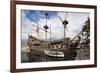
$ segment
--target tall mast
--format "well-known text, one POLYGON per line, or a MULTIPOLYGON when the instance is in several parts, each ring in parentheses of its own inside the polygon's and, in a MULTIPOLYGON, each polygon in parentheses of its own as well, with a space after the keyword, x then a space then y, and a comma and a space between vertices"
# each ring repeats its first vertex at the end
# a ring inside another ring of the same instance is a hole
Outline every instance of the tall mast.
POLYGON ((51 23, 50 25, 50 43, 51 41, 51 23))
POLYGON ((67 19, 66 18, 66 12, 65 14, 65 20, 63 21, 59 15, 59 17, 64 27, 64 44, 65 42, 66 32, 66 28, 68 30, 66 26, 68 23, 67 19))
POLYGON ((66 18, 66 11, 65 14, 65 19, 62 23, 64 26, 64 39, 66 36, 66 31, 67 27, 65 26, 69 23, 68 22, 66 18))
POLYGON ((36 30, 37 34, 37 38, 39 38, 39 30, 38 19, 38 14, 37 17, 37 29, 36 30))
POLYGON ((37 31, 36 29, 37 33, 37 39, 39 36, 39 29, 38 20, 37 22, 37 31))
POLYGON ((46 20, 46 25, 44 26, 45 32, 45 41, 47 41, 47 29, 49 29, 49 27, 47 25, 47 18, 48 14, 46 13, 45 12, 46 20))

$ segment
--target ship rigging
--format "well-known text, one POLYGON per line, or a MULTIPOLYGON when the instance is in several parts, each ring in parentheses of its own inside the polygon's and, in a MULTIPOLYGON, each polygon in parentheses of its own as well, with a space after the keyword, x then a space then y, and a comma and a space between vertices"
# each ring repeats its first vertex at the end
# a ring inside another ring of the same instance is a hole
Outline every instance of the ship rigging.
MULTIPOLYGON (((64 57, 64 53, 66 52, 70 52, 68 51, 72 48, 76 49, 75 48, 79 46, 81 38, 80 36, 83 32, 83 30, 79 33, 72 39, 68 38, 66 34, 66 29, 68 32, 68 30, 67 26, 69 22, 68 21, 66 18, 67 18, 66 16, 65 18, 63 21, 62 19, 59 15, 59 18, 62 23, 64 31, 62 32, 64 33, 63 38, 56 40, 52 40, 51 37, 56 37, 55 34, 54 35, 51 31, 51 23, 49 27, 47 21, 48 17, 48 13, 46 11, 45 15, 46 23, 43 27, 43 28, 39 26, 39 25, 37 20, 37 25, 32 24, 34 25, 33 26, 37 28, 36 33, 37 31, 37 37, 31 36, 33 35, 28 35, 28 39, 27 44, 30 49, 30 51, 32 55, 36 54, 36 52, 39 52, 37 54, 41 54, 39 55, 43 54, 54 57, 64 57), (39 37, 39 30, 41 30, 45 32, 45 40, 43 40, 39 39, 40 35, 39 37), (49 33, 50 35, 50 41, 48 41, 47 36, 49 33), (79 38, 76 40, 74 39, 79 38), (47 30, 50 29, 50 31, 47 30)), ((64 14, 66 15, 66 13, 64 14)), ((68 13, 67 14, 68 16, 68 13)))

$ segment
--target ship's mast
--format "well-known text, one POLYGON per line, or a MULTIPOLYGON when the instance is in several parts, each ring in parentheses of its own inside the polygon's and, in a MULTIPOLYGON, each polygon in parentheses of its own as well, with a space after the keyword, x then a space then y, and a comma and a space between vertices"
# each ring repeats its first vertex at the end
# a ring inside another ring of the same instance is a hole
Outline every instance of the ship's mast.
POLYGON ((65 20, 61 23, 63 23, 64 29, 64 39, 66 35, 66 25, 69 23, 67 22, 69 21, 65 20))
POLYGON ((66 18, 66 12, 65 15, 65 20, 62 20, 60 16, 59 17, 64 27, 64 41, 63 42, 65 43, 66 32, 66 28, 68 30, 66 26, 68 23, 67 19, 66 18))
POLYGON ((37 33, 37 38, 39 38, 39 29, 38 25, 39 27, 38 22, 37 20, 37 31, 36 29, 37 33))
MULTIPOLYGON (((50 25, 50 34, 51 32, 51 23, 50 25)), ((50 35, 50 43, 51 41, 51 33, 50 35)))
POLYGON ((69 23, 68 22, 66 18, 66 11, 65 14, 65 19, 66 20, 62 21, 62 23, 64 27, 64 39, 66 36, 66 31, 67 27, 65 26, 69 23))
POLYGON ((47 41, 47 29, 49 29, 49 27, 47 25, 47 18, 48 14, 46 13, 45 12, 46 20, 46 24, 43 28, 45 29, 45 41, 47 41))

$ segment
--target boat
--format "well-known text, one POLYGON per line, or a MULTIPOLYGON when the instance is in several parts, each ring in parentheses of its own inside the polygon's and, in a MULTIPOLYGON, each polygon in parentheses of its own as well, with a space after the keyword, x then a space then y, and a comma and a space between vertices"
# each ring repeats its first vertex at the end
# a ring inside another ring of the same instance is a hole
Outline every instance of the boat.
POLYGON ((45 55, 53 57, 62 57, 63 58, 64 57, 64 53, 62 52, 56 51, 44 50, 45 55))

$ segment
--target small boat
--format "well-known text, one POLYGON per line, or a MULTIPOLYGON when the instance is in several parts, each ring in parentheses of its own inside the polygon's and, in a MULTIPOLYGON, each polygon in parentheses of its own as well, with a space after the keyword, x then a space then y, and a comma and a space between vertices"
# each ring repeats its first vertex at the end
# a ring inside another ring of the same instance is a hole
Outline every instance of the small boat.
POLYGON ((64 53, 62 52, 56 51, 44 50, 44 52, 47 56, 56 57, 62 57, 63 58, 64 57, 64 53))

